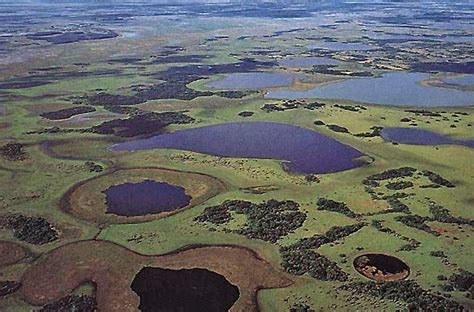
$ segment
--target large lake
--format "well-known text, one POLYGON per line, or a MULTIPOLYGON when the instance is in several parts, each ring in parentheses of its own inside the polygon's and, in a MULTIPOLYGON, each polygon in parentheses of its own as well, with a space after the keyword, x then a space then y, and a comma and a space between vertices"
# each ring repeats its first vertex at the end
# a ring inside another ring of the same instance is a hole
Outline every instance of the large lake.
POLYGON ((360 166, 361 162, 353 161, 365 154, 334 139, 306 128, 282 123, 264 122, 235 122, 202 127, 161 134, 150 138, 131 141, 114 145, 109 149, 117 150, 174 149, 192 151, 216 156, 246 158, 271 159, 282 160, 284 168, 288 171, 307 174, 314 173, 330 173, 354 168, 360 166))
POLYGON ((440 145, 444 144, 461 145, 469 147, 474 148, 474 139, 454 139, 445 135, 427 130, 414 128, 392 127, 394 128, 385 128, 381 131, 381 135, 385 140, 402 144, 421 145, 440 145))
POLYGON ((227 75, 222 79, 205 84, 208 87, 217 89, 234 90, 258 90, 273 87, 282 87, 291 85, 301 75, 286 73, 277 73, 255 72, 248 73, 233 73, 227 75))
POLYGON ((440 107, 447 106, 468 106, 474 104, 474 92, 456 90, 444 88, 423 86, 419 82, 430 78, 429 74, 404 72, 386 73, 381 77, 358 78, 345 80, 341 82, 337 82, 305 91, 283 90, 275 90, 271 91, 266 94, 266 98, 285 99, 310 98, 343 99, 366 103, 387 105, 402 106, 440 107))

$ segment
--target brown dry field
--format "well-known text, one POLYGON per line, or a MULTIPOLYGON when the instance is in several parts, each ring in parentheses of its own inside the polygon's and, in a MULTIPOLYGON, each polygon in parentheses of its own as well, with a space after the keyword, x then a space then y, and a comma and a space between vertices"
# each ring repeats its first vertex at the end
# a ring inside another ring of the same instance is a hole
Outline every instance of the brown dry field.
POLYGON ((0 241, 0 267, 9 265, 14 264, 18 262, 27 257, 28 257, 28 251, 20 245, 12 242, 4 241, 0 241))
POLYGON ((257 293, 259 289, 280 288, 290 286, 293 282, 287 275, 279 271, 253 251, 239 246, 190 246, 168 254, 153 256, 142 255, 131 251, 119 245, 106 241, 90 240, 68 244, 58 248, 42 257, 36 264, 28 269, 23 276, 21 294, 24 300, 33 305, 42 305, 52 302, 70 294, 74 289, 85 283, 92 283, 96 285, 96 293, 99 311, 138 311, 140 298, 129 288, 134 277, 143 267, 148 266, 179 270, 196 268, 207 269, 222 275, 231 283, 239 287, 240 297, 230 311, 258 311, 258 304, 257 293))
POLYGON ((67 191, 61 200, 60 205, 62 210, 84 220, 102 224, 105 223, 136 223, 148 221, 164 217, 179 212, 183 210, 200 204, 226 190, 226 185, 221 181, 211 176, 204 174, 152 167, 145 167, 143 168, 133 168, 115 169, 111 171, 93 178, 80 182, 67 191), (116 215, 107 213, 106 198, 104 191, 111 186, 118 185, 125 183, 138 183, 147 179, 163 182, 183 187, 187 195, 192 197, 190 204, 185 207, 173 211, 134 217, 116 215))

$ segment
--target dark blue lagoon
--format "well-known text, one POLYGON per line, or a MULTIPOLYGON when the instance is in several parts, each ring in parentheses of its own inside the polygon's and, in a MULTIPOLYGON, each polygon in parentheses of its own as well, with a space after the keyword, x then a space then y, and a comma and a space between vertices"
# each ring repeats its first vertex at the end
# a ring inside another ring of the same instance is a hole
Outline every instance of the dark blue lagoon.
POLYGON ((350 79, 314 88, 306 91, 278 90, 268 91, 266 98, 285 99, 310 98, 343 99, 374 104, 401 106, 435 107, 452 106, 469 106, 474 104, 474 92, 449 89, 445 88, 424 86, 420 84, 420 81, 429 79, 430 75, 421 73, 399 72, 385 74, 381 77, 360 78, 350 79))
POLYGON ((230 90, 256 90, 273 87, 282 87, 291 85, 301 75, 286 73, 277 73, 255 72, 253 73, 235 73, 227 75, 222 79, 208 83, 206 86, 212 88, 230 90))
POLYGON ((421 145, 440 145, 444 144, 463 145, 469 147, 474 148, 474 139, 464 140, 458 139, 454 139, 444 135, 434 132, 427 130, 412 128, 395 127, 391 128, 384 128, 381 133, 383 139, 389 141, 402 144, 421 145))
POLYGON ((171 185, 167 183, 150 180, 146 180, 139 183, 126 183, 119 185, 112 186, 105 190, 106 197, 107 213, 111 213, 123 216, 141 216, 149 214, 155 214, 175 210, 186 206, 191 202, 191 197, 185 194, 184 188, 177 186, 171 185))
POLYGON ((112 146, 110 150, 174 149, 191 151, 218 156, 244 158, 273 159, 284 161, 283 166, 288 171, 307 174, 314 173, 327 173, 341 171, 357 167, 363 164, 354 159, 365 155, 359 151, 334 139, 306 128, 282 123, 264 122, 238 122, 236 123, 228 123, 183 130, 162 134, 146 139, 130 141, 112 146))

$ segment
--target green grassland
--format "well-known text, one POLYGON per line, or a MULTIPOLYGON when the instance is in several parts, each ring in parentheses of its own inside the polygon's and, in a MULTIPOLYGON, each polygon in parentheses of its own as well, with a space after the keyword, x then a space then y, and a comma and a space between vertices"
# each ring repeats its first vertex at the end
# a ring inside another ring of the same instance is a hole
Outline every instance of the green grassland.
MULTIPOLYGON (((348 171, 318 175, 320 183, 308 183, 304 176, 285 172, 278 160, 224 158, 175 150, 155 150, 128 152, 110 152, 106 147, 125 139, 89 133, 27 133, 56 125, 64 128, 89 127, 108 120, 127 116, 108 112, 99 106, 96 111, 107 115, 75 126, 66 123, 44 120, 38 116, 42 105, 61 108, 69 104, 65 96, 79 95, 99 89, 118 94, 124 94, 123 87, 150 82, 149 78, 132 72, 130 76, 69 79, 38 87, 10 91, 17 99, 7 101, 8 115, 0 116, 0 122, 8 123, 9 127, 0 130, 0 143, 16 142, 24 144, 28 157, 21 161, 10 161, 0 157, 0 215, 19 214, 44 217, 60 231, 60 239, 42 246, 17 241, 10 230, 0 228, 0 240, 16 241, 39 256, 70 242, 94 238, 111 241, 143 254, 162 254, 190 244, 234 244, 251 248, 278 268, 281 261, 279 248, 327 231, 332 227, 354 224, 356 220, 335 212, 317 210, 316 201, 322 197, 346 203, 357 214, 377 213, 389 208, 386 201, 372 199, 362 182, 367 177, 387 170, 406 166, 435 172, 455 184, 456 188, 420 188, 420 180, 409 191, 415 194, 402 200, 415 215, 429 216, 429 199, 448 209, 453 216, 473 219, 474 179, 473 149, 456 145, 433 146, 395 145, 378 137, 359 138, 352 134, 370 132, 373 126, 391 127, 405 125, 399 121, 408 116, 420 127, 458 138, 471 138, 474 108, 438 108, 431 111, 444 111, 448 119, 415 115, 402 108, 361 104, 368 109, 355 112, 339 109, 335 104, 358 105, 349 101, 323 100, 325 107, 313 110, 302 108, 267 113, 260 108, 264 105, 283 101, 264 99, 260 92, 237 100, 214 96, 197 98, 191 101, 175 100, 154 100, 135 106, 144 110, 156 112, 187 110, 186 114, 195 118, 196 123, 168 126, 169 131, 234 121, 269 121, 293 124, 319 132, 362 151, 373 159, 369 164, 348 171), (98 175, 87 168, 86 161, 94 161, 105 169, 151 166, 209 174, 226 183, 227 190, 204 203, 171 216, 148 222, 132 224, 94 224, 73 217, 59 208, 59 202, 64 193, 76 183, 98 175), (274 243, 248 238, 230 231, 240 228, 248 222, 244 215, 235 215, 230 223, 222 225, 204 224, 193 220, 207 208, 229 199, 239 199, 259 203, 272 199, 297 201, 306 215, 304 225, 274 243), (264 194, 251 194, 242 189, 270 184, 276 189, 264 194), (351 133, 337 133, 324 126, 314 125, 315 120, 346 127, 351 133), (237 115, 243 111, 253 111, 254 115, 245 119, 237 115), (457 112, 468 113, 454 118, 457 112), (51 142, 49 147, 43 146, 45 141, 51 142), (35 98, 43 95, 51 95, 45 98, 35 98), (456 127, 449 127, 457 120, 456 127)), ((472 251, 474 240, 472 226, 432 223, 428 226, 444 229, 443 235, 436 236, 405 225, 395 220, 401 213, 363 216, 368 226, 334 243, 321 246, 317 251, 335 262, 349 275, 350 281, 367 280, 354 270, 351 262, 359 255, 368 252, 387 253, 403 259, 411 268, 410 279, 416 280, 422 287, 433 292, 441 291, 438 275, 449 276, 459 268, 473 272, 472 251), (403 236, 420 241, 420 247, 410 251, 399 251, 406 241, 370 226, 372 220, 379 220, 403 236), (429 253, 441 249, 454 266, 448 266, 429 253), (343 261, 339 254, 345 254, 347 260, 343 261)), ((317 311, 390 310, 403 309, 405 305, 386 300, 381 302, 363 296, 355 300, 349 292, 338 290, 342 282, 324 281, 305 276, 294 276, 295 283, 291 287, 259 291, 259 301, 263 311, 286 311, 295 304, 305 302, 317 311)), ((14 296, 0 302, 0 310, 22 311, 32 308, 14 296)), ((3 279, 18 279, 24 270, 34 263, 20 263, 3 270, 3 279)), ((225 48, 211 62, 232 62, 225 48)), ((210 80, 199 80, 188 85, 197 90, 206 90, 205 84, 210 80)), ((466 299, 464 293, 453 291, 452 297, 473 306, 473 302, 466 299)), ((289 46, 289 42, 276 40, 274 44, 289 46)), ((155 66, 149 72, 163 67, 155 66)))

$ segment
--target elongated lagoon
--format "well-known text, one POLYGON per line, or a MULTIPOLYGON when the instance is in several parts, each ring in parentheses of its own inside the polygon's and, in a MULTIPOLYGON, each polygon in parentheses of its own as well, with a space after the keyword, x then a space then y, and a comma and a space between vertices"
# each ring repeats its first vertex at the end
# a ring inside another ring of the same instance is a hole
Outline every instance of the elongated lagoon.
POLYGON ((440 145, 444 144, 461 145, 469 147, 474 148, 474 139, 455 139, 445 135, 435 132, 427 130, 412 128, 394 127, 392 128, 384 128, 381 132, 382 137, 386 140, 389 141, 402 144, 421 145, 440 145))
POLYGON ((271 91, 266 94, 266 98, 285 99, 310 98, 333 99, 343 99, 373 104, 401 106, 438 107, 449 106, 453 107, 458 106, 469 106, 474 104, 474 92, 435 87, 425 86, 421 85, 420 81, 428 79, 429 75, 423 73, 396 72, 386 74, 381 77, 360 78, 350 79, 341 82, 337 82, 305 91, 297 91, 284 89, 271 91))

